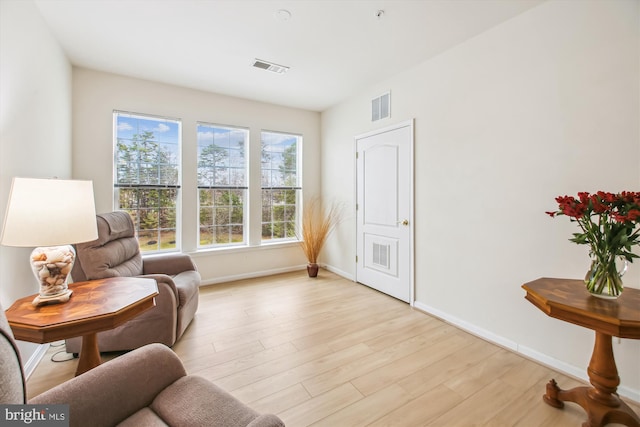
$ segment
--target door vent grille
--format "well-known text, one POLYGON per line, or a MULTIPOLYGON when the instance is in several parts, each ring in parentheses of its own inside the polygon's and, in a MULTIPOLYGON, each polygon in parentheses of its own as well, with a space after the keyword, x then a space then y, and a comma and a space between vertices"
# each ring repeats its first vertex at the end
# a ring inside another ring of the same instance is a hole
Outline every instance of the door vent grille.
POLYGON ((390 245, 384 245, 374 242, 372 247, 373 253, 372 252, 373 257, 372 264, 389 269, 390 265, 389 266, 390 245))
POLYGON ((390 117, 390 91, 376 98, 371 101, 371 122, 386 118, 390 117))

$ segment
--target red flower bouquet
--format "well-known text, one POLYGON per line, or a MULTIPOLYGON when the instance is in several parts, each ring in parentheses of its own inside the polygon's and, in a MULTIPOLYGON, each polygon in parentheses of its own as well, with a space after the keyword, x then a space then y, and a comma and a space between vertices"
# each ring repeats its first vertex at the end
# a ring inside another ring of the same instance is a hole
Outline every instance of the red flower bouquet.
POLYGON ((625 191, 617 194, 600 191, 593 194, 582 192, 578 193, 578 197, 566 196, 557 197, 558 211, 545 212, 552 217, 563 215, 568 216, 571 222, 576 222, 583 232, 573 234, 573 238, 568 240, 578 244, 590 244, 591 268, 584 279, 589 291, 594 294, 607 294, 616 298, 623 290, 621 277, 626 269, 626 262, 631 262, 639 256, 632 252, 632 247, 639 244, 640 232, 638 225, 640 221, 640 192, 629 192, 625 191), (625 266, 620 274, 615 261, 620 257, 625 261, 625 266))

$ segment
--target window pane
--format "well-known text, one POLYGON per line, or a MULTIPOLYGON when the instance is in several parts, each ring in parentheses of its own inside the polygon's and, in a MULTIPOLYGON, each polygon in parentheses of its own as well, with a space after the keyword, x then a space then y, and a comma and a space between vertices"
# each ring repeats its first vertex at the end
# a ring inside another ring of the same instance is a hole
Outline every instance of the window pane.
POLYGON ((265 223, 270 222, 271 220, 271 209, 270 205, 263 205, 262 210, 262 222, 265 223))
POLYGON ((230 242, 229 238, 228 227, 226 226, 216 226, 215 228, 214 226, 215 234, 215 243, 220 244, 226 244, 230 242))
POLYGON ((299 195, 301 191, 299 179, 300 175, 300 165, 298 161, 298 154, 302 141, 301 136, 272 132, 262 132, 261 161, 261 175, 263 192, 262 197, 262 239, 296 239, 295 232, 298 219, 298 205, 299 195))
POLYGON ((231 211, 231 214, 230 223, 235 225, 242 224, 244 223, 243 218, 244 214, 243 209, 242 207, 233 207, 231 211))
POLYGON ((236 225, 231 227, 231 241, 234 243, 243 242, 244 238, 243 227, 242 225, 236 225))
POLYGON ((213 190, 213 205, 221 205, 225 203, 226 195, 228 190, 213 190))
POLYGON ((215 208, 215 224, 223 224, 226 226, 229 222, 229 208, 227 207, 219 207, 215 208))
POLYGON ((202 246, 209 245, 213 243, 213 234, 212 227, 200 227, 199 233, 200 237, 200 245, 202 246))
POLYGON ((177 189, 157 189, 158 203, 158 207, 170 207, 175 208, 177 199, 178 193, 177 189))
POLYGON ((116 175, 115 180, 115 208, 125 210, 132 216, 138 235, 140 247, 142 251, 174 250, 178 247, 176 238, 178 225, 177 210, 179 197, 180 167, 181 123, 175 120, 118 112, 114 112, 114 154, 116 175), (174 188, 162 188, 169 186, 174 188))
POLYGON ((133 210, 138 207, 137 193, 137 189, 122 188, 117 190, 118 194, 119 204, 119 208, 127 210, 133 210))
POLYGON ((143 209, 139 210, 140 218, 139 230, 154 230, 158 228, 159 223, 158 219, 159 217, 158 213, 158 209, 150 209, 143 209))
POLYGON ((174 230, 174 235, 176 228, 176 209, 171 209, 161 208, 160 211, 160 216, 159 220, 161 229, 170 230, 174 230))
POLYGON ((222 245, 233 243, 244 243, 244 215, 246 191, 247 163, 245 156, 246 144, 249 138, 249 130, 201 123, 197 127, 198 155, 198 184, 200 188, 199 231, 201 235, 199 239, 199 246, 222 245), (238 229, 232 229, 231 225, 240 226, 238 235, 238 229))
POLYGON ((277 221, 280 222, 284 220, 284 205, 277 205, 273 207, 273 215, 272 217, 273 221, 277 221))
POLYGON ((272 234, 274 239, 281 239, 285 237, 285 234, 284 223, 280 222, 274 222, 272 225, 272 234))
POLYGON ((271 229, 272 231, 272 223, 268 222, 270 223, 263 223, 262 228, 262 239, 265 240, 270 239, 273 237, 272 234, 271 229))
POLYGON ((295 238, 296 236, 296 226, 295 222, 289 222, 285 223, 285 237, 290 238, 295 238))
POLYGON ((152 189, 144 188, 138 190, 138 196, 139 204, 140 208, 151 207, 158 207, 159 202, 158 193, 158 189, 152 189))
POLYGON ((290 222, 295 222, 296 214, 296 206, 294 205, 289 205, 285 207, 285 209, 283 219, 284 220, 290 222))
POLYGON ((201 228, 208 228, 208 227, 213 225, 213 209, 209 207, 201 207, 199 212, 201 228))
POLYGON ((160 250, 164 249, 175 248, 176 242, 176 230, 160 230, 160 250))

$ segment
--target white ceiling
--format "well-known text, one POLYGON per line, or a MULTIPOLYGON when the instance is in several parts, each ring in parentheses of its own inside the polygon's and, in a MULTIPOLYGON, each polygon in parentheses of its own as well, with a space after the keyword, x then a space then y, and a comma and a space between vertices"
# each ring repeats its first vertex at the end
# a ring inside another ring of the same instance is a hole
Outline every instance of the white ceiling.
POLYGON ((539 4, 545 0, 132 0, 35 0, 37 7, 74 65, 207 91, 315 111, 322 111, 368 86, 415 65, 539 4), (279 75, 252 67, 255 57, 291 67, 288 73, 279 75), (292 14, 289 20, 277 19, 276 10, 287 9, 292 14), (381 18, 376 17, 378 10, 385 11, 381 18))

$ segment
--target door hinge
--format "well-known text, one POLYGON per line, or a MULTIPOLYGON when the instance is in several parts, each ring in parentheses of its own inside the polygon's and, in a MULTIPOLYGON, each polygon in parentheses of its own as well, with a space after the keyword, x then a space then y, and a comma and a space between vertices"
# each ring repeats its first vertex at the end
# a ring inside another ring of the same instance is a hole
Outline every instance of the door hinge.
POLYGON ((358 263, 358 257, 356 254, 355 260, 356 258, 356 263, 358 263))
POLYGON ((356 150, 355 156, 357 160, 359 158, 359 154, 356 150))

